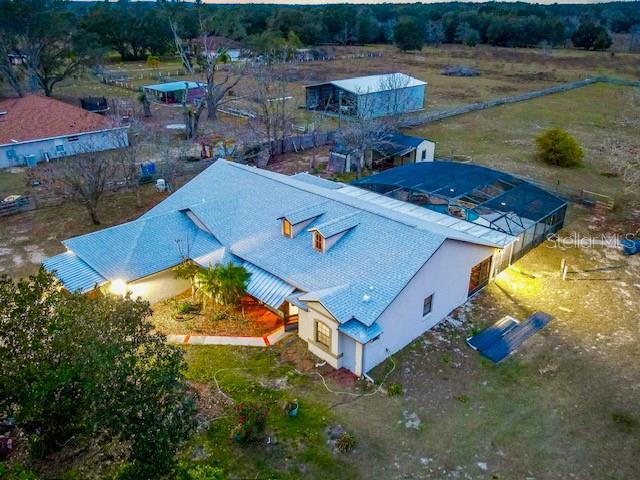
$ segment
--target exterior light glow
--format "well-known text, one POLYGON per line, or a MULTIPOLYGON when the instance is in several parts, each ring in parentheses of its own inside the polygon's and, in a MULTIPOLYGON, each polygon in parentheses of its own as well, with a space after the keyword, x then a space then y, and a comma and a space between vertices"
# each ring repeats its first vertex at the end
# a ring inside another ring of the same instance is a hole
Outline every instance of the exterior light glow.
POLYGON ((113 281, 112 281, 109 288, 110 292, 116 295, 119 295, 124 296, 127 292, 127 285, 125 281, 121 279, 117 279, 113 281))

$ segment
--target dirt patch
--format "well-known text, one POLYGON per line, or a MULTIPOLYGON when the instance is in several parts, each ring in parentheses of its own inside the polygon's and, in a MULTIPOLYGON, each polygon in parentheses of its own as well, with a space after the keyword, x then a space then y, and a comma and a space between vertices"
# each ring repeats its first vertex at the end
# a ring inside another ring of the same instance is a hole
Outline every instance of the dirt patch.
POLYGON ((151 320, 158 331, 168 335, 215 335, 238 336, 256 336, 260 337, 271 333, 283 324, 283 320, 272 312, 248 297, 243 300, 239 308, 227 306, 207 306, 203 312, 200 304, 193 301, 188 292, 167 301, 152 305, 153 314, 151 320), (189 305, 189 311, 185 311, 183 305, 189 305))

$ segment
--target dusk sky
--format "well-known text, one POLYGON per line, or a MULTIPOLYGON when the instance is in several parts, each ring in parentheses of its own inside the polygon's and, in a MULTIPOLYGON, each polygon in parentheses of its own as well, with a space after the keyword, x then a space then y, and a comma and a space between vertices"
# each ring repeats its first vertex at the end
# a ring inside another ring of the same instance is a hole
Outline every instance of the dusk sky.
MULTIPOLYGON (((345 1, 339 0, 318 0, 292 1, 270 0, 258 1, 240 0, 232 2, 221 0, 202 0, 206 3, 235 4, 248 4, 255 3, 278 4, 284 5, 291 4, 334 4, 338 3, 357 4, 392 3, 418 3, 412 0, 403 1, 403 0, 390 1, 360 0, 345 1)), ((527 2, 525 3, 550 4, 578 4, 605 3, 603 2, 588 0, 541 0, 543 1, 527 2)), ((438 0, 431 1, 429 0, 424 0, 420 3, 447 3, 446 1, 438 0)), ((483 3, 485 0, 476 1, 472 0, 467 0, 467 3, 483 3)))

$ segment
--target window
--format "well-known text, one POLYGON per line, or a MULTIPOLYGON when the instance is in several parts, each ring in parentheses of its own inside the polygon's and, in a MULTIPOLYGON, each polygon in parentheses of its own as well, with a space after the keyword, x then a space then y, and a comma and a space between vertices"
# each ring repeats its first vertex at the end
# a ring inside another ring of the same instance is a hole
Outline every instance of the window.
POLYGON ((64 145, 60 144, 56 144, 55 147, 56 154, 63 154, 65 153, 65 149, 64 145))
POLYGON ((287 237, 292 237, 292 226, 290 222, 288 220, 284 219, 282 223, 282 227, 283 235, 287 237))
POLYGON ((321 322, 316 321, 316 342, 328 348, 332 347, 331 346, 331 330, 328 326, 321 322))
POLYGON ((425 298, 423 304, 423 317, 427 316, 428 315, 432 312, 433 300, 433 294, 425 298))
POLYGON ((66 139, 70 142, 74 142, 79 140, 79 137, 77 136, 71 136, 66 139))
POLYGON ((424 162, 426 159, 426 152, 427 154, 426 150, 423 150, 421 154, 421 158, 424 162))
POLYGON ((315 231, 314 234, 314 248, 319 251, 323 252, 324 250, 324 238, 319 232, 315 231))

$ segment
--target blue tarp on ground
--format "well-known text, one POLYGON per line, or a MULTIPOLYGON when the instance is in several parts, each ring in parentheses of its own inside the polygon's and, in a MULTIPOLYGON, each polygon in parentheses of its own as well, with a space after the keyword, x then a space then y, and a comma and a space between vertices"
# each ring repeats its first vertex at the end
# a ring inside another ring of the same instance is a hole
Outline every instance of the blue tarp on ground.
POLYGON ((476 335, 467 339, 467 343, 474 349, 482 352, 506 333, 517 326, 520 323, 512 317, 507 316, 497 322, 476 335))
POLYGON ((499 330, 505 328, 498 326, 504 319, 494 325, 476 336, 468 340, 470 345, 482 345, 478 349, 482 355, 497 363, 501 361, 512 353, 530 337, 546 326, 553 318, 553 317, 543 312, 537 312, 524 322, 505 330, 501 335, 496 335, 499 330), (475 337, 486 334, 477 341, 475 337), (489 329, 490 333, 485 334, 489 329), (492 342, 488 341, 493 338, 492 342))

